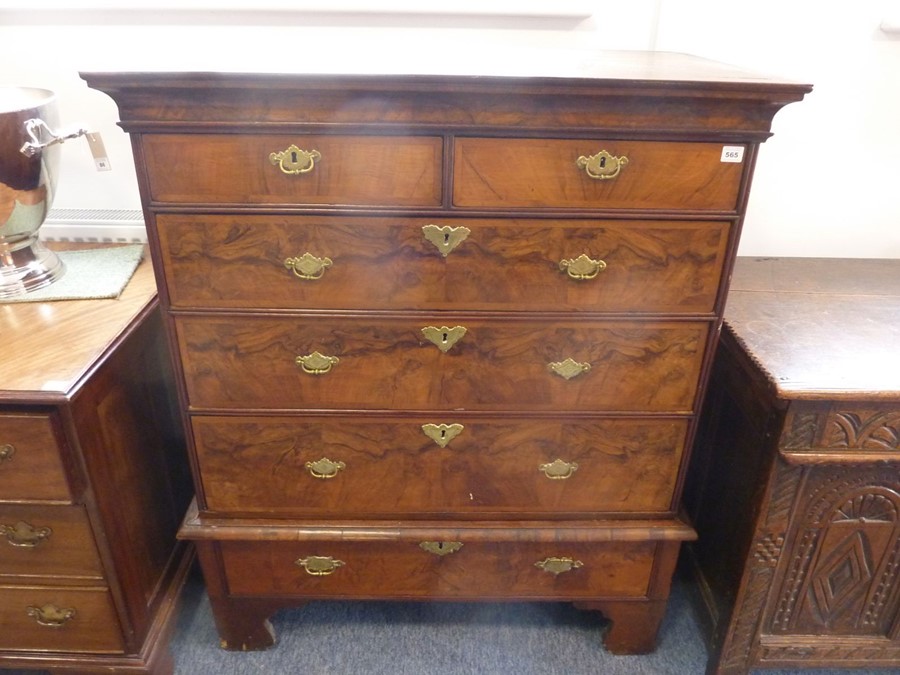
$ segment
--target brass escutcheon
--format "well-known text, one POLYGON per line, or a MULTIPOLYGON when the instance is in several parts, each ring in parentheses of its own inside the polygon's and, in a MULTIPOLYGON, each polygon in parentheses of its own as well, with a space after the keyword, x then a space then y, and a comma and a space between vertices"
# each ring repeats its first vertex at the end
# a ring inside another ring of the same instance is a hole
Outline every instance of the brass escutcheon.
POLYGON ((602 149, 599 153, 591 156, 579 156, 576 161, 576 165, 580 168, 583 168, 588 176, 593 179, 604 180, 615 178, 629 161, 626 156, 617 157, 602 149))
POLYGON ((0 463, 7 461, 11 461, 15 453, 15 447, 11 444, 2 444, 0 447, 0 463))
POLYGON ((4 536, 9 544, 16 547, 33 548, 49 538, 52 533, 52 529, 48 527, 35 527, 23 521, 19 521, 14 526, 6 525, 0 525, 0 535, 4 536))
POLYGON ((347 466, 343 461, 333 461, 325 457, 314 462, 306 461, 305 467, 313 477, 321 479, 329 479, 334 477, 347 466))
POLYGON ((326 269, 333 264, 331 259, 327 257, 321 258, 317 257, 307 251, 301 256, 288 258, 284 261, 284 265, 287 269, 291 270, 296 277, 306 280, 319 280, 324 274, 326 269))
POLYGON ((578 468, 578 464, 573 462, 570 463, 558 458, 552 462, 539 465, 539 470, 548 478, 554 480, 562 480, 571 477, 578 468))
POLYGON ((26 608, 27 615, 35 620, 39 625, 52 628, 62 628, 66 623, 75 618, 77 611, 73 608, 61 608, 52 604, 46 604, 42 607, 30 606, 26 608))
POLYGON ((464 326, 456 326, 452 328, 445 326, 438 327, 428 326, 421 329, 422 335, 439 348, 442 352, 446 353, 466 334, 467 330, 464 326))
POLYGON ((442 255, 443 257, 447 257, 462 241, 466 239, 471 232, 467 227, 461 226, 457 227, 445 226, 440 227, 433 224, 424 225, 422 229, 425 239, 434 245, 442 255))
POLYGON ((418 545, 424 550, 435 555, 442 556, 454 553, 462 548, 463 544, 461 542, 451 541, 423 541, 418 545))
POLYGON ((542 561, 536 562, 535 566, 546 572, 551 573, 557 576, 562 573, 580 568, 584 565, 581 561, 566 557, 548 557, 542 561))
POLYGON ((583 373, 588 372, 591 368, 591 363, 580 363, 571 358, 568 358, 561 362, 552 362, 548 364, 548 368, 554 373, 562 377, 567 380, 569 380, 583 373))
POLYGON ((445 447, 464 430, 463 424, 454 423, 449 425, 445 424, 428 424, 422 425, 422 429, 426 436, 436 443, 440 447, 445 447))
POLYGON ((309 151, 303 150, 292 144, 285 150, 281 152, 273 152, 269 154, 269 159, 272 164, 279 167, 284 174, 294 175, 311 172, 315 167, 315 162, 321 158, 321 153, 314 149, 309 151))
POLYGON ((576 280, 587 280, 594 279, 602 271, 606 269, 607 265, 604 260, 594 260, 585 254, 583 254, 574 259, 565 259, 560 261, 559 265, 559 269, 566 272, 569 277, 576 280))
POLYGON ((295 362, 305 373, 317 375, 328 373, 340 360, 337 356, 327 356, 315 351, 309 355, 296 357, 295 362))
POLYGON ((295 561, 295 564, 303 568, 309 574, 313 576, 324 576, 332 574, 339 568, 345 565, 344 562, 333 558, 329 556, 310 556, 295 561))

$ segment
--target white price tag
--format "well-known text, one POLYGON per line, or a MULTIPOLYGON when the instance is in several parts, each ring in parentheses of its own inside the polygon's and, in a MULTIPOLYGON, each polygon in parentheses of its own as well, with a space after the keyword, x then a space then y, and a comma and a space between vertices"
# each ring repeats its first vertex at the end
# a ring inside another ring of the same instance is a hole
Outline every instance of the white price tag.
POLYGON ((87 133, 85 136, 88 142, 91 153, 94 159, 95 165, 98 171, 108 171, 112 170, 101 135, 98 133, 87 133))
POLYGON ((721 162, 734 163, 742 163, 744 152, 744 146, 722 146, 721 162))

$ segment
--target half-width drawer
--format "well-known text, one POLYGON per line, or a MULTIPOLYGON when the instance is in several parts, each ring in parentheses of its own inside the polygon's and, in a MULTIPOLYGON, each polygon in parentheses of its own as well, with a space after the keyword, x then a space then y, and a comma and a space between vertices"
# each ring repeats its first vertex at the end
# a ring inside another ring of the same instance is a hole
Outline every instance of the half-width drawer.
POLYGON ((258 316, 210 317, 188 315, 175 318, 190 406, 194 408, 280 408, 520 410, 547 410, 685 412, 692 409, 708 331, 707 322, 665 322, 561 320, 552 323, 535 319, 486 320, 481 318, 423 317, 419 320, 377 316, 359 317, 306 315, 278 318, 258 316))
POLYGON ((6 412, 0 414, 0 502, 33 501, 71 502, 72 497, 67 480, 60 449, 54 430, 53 418, 49 415, 6 412))
POLYGON ((507 598, 512 597, 561 600, 578 598, 643 597, 647 594, 652 571, 656 542, 586 543, 562 540, 550 542, 468 541, 463 534, 457 540, 383 541, 225 542, 221 543, 222 559, 231 595, 276 595, 289 598, 316 597, 466 599, 507 598))
POLYGON ((82 506, 46 506, 0 505, 0 577, 42 577, 103 580, 103 571, 88 518, 82 506))
POLYGON ((667 221, 464 219, 257 216, 161 214, 156 219, 171 306, 177 307, 355 309, 482 309, 546 311, 713 312, 730 230, 728 222, 667 221))
POLYGON ((146 134, 141 139, 152 202, 231 204, 437 206, 441 203, 442 163, 442 139, 438 137, 384 136, 173 134, 146 134))
POLYGON ((743 168, 743 162, 724 161, 723 144, 660 141, 481 138, 458 137, 454 143, 453 204, 458 207, 587 209, 696 210, 736 211, 743 168))
POLYGON ((434 516, 448 513, 519 517, 525 514, 664 512, 670 510, 687 426, 686 419, 641 419, 473 418, 460 413, 447 412, 426 417, 374 418, 365 416, 235 417, 192 416, 192 425, 206 506, 211 511, 309 516, 352 517, 434 516))

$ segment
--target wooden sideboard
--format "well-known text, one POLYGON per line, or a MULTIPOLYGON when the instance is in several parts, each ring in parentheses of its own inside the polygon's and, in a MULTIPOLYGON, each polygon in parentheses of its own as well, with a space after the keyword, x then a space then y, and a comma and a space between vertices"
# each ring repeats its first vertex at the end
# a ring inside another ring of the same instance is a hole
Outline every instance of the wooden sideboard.
POLYGON ((900 668, 900 260, 739 259, 726 311, 726 325, 714 368, 686 490, 686 501, 700 536, 686 550, 702 592, 713 645, 709 673, 745 673, 754 668, 900 668))
MULTIPOLYGON (((168 331, 175 349, 198 498, 180 533, 196 542, 223 646, 232 649, 258 649, 274 642, 267 617, 280 607, 318 598, 566 600, 603 613, 613 622, 604 642, 614 652, 635 653, 653 649, 681 542, 695 535, 679 509, 684 465, 702 395, 759 143, 769 137, 771 118, 783 105, 801 99, 810 87, 751 76, 708 61, 674 54, 598 53, 552 63, 507 62, 525 78, 479 63, 479 74, 361 74, 87 73, 85 80, 114 99, 132 141, 168 331)), ((355 67, 377 70, 380 54, 355 67)))
POLYGON ((174 671, 168 644, 176 602, 193 557, 189 547, 176 540, 176 532, 191 493, 184 443, 151 263, 143 261, 119 299, 0 304, 0 332, 3 354, 0 360, 0 664, 0 668, 37 669, 58 673, 142 673, 165 675, 174 671))

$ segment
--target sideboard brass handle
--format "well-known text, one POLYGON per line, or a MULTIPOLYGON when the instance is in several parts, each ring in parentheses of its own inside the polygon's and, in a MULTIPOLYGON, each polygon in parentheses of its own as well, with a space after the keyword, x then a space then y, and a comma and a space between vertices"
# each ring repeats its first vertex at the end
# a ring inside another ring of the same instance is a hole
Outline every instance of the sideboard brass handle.
POLYGON ((454 553, 462 548, 463 544, 461 542, 453 541, 423 541, 418 545, 424 550, 435 555, 442 556, 454 553))
POLYGON ((298 560, 294 563, 303 568, 309 574, 313 576, 324 576, 332 574, 339 568, 345 565, 343 561, 335 559, 329 556, 310 556, 298 560))
POLYGON ((421 329, 422 335, 439 348, 441 352, 447 353, 466 333, 467 329, 463 326, 456 326, 451 328, 446 326, 436 327, 432 326, 428 326, 421 329))
POLYGON ((574 259, 562 259, 559 264, 559 269, 566 272, 569 277, 576 280, 588 280, 596 278, 600 272, 606 269, 607 265, 605 261, 601 260, 594 260, 585 254, 583 254, 574 259))
POLYGON ((426 436, 436 443, 440 447, 445 447, 464 430, 464 425, 456 423, 449 424, 429 424, 422 425, 422 429, 426 436))
POLYGON ((447 257, 462 241, 466 239, 471 232, 469 228, 463 226, 453 227, 447 225, 440 227, 433 224, 429 224, 422 227, 424 238, 436 247, 443 257, 447 257))
POLYGON ((0 535, 4 536, 11 546, 27 548, 34 548, 49 538, 52 533, 52 529, 48 527, 35 527, 23 521, 19 521, 14 526, 6 525, 0 525, 0 535))
POLYGON ((548 478, 552 480, 560 480, 567 479, 573 475, 577 470, 579 465, 573 462, 567 462, 558 458, 552 462, 539 465, 539 470, 548 478))
POLYGON ((46 604, 42 607, 30 606, 26 608, 27 615, 35 620, 39 625, 52 628, 61 628, 68 622, 75 618, 77 611, 73 608, 61 608, 52 604, 46 604))
POLYGON ((15 453, 15 447, 11 444, 2 444, 0 447, 0 463, 11 461, 15 453))
POLYGON ((306 280, 319 280, 324 274, 326 269, 330 267, 334 262, 328 257, 319 258, 308 252, 301 256, 288 258, 284 261, 284 265, 287 269, 291 270, 296 277, 306 280))
POLYGON ((591 364, 586 362, 576 362, 573 358, 568 358, 560 362, 552 362, 548 364, 548 368, 554 373, 567 380, 569 380, 583 373, 588 372, 591 368, 591 364))
POLYGON ((623 167, 628 164, 629 160, 626 156, 617 157, 605 150, 602 150, 598 153, 591 156, 579 156, 575 164, 580 168, 584 169, 587 175, 592 179, 605 180, 612 179, 618 176, 623 167))
POLYGON ((309 461, 305 463, 305 467, 313 477, 320 479, 329 479, 334 477, 342 470, 346 468, 346 464, 341 461, 333 461, 326 457, 324 457, 314 462, 309 461))
POLYGON ((315 351, 308 355, 296 357, 295 362, 305 373, 316 375, 326 374, 341 360, 335 356, 327 356, 315 351))
POLYGON ((546 572, 551 573, 557 576, 562 573, 568 572, 575 569, 581 568, 583 564, 581 561, 566 557, 549 557, 541 561, 535 563, 535 566, 546 572))
POLYGON ((321 158, 321 153, 315 149, 307 151, 303 150, 293 144, 283 151, 270 153, 269 159, 272 164, 279 167, 282 172, 286 174, 293 175, 302 174, 310 172, 315 168, 315 162, 321 158))

